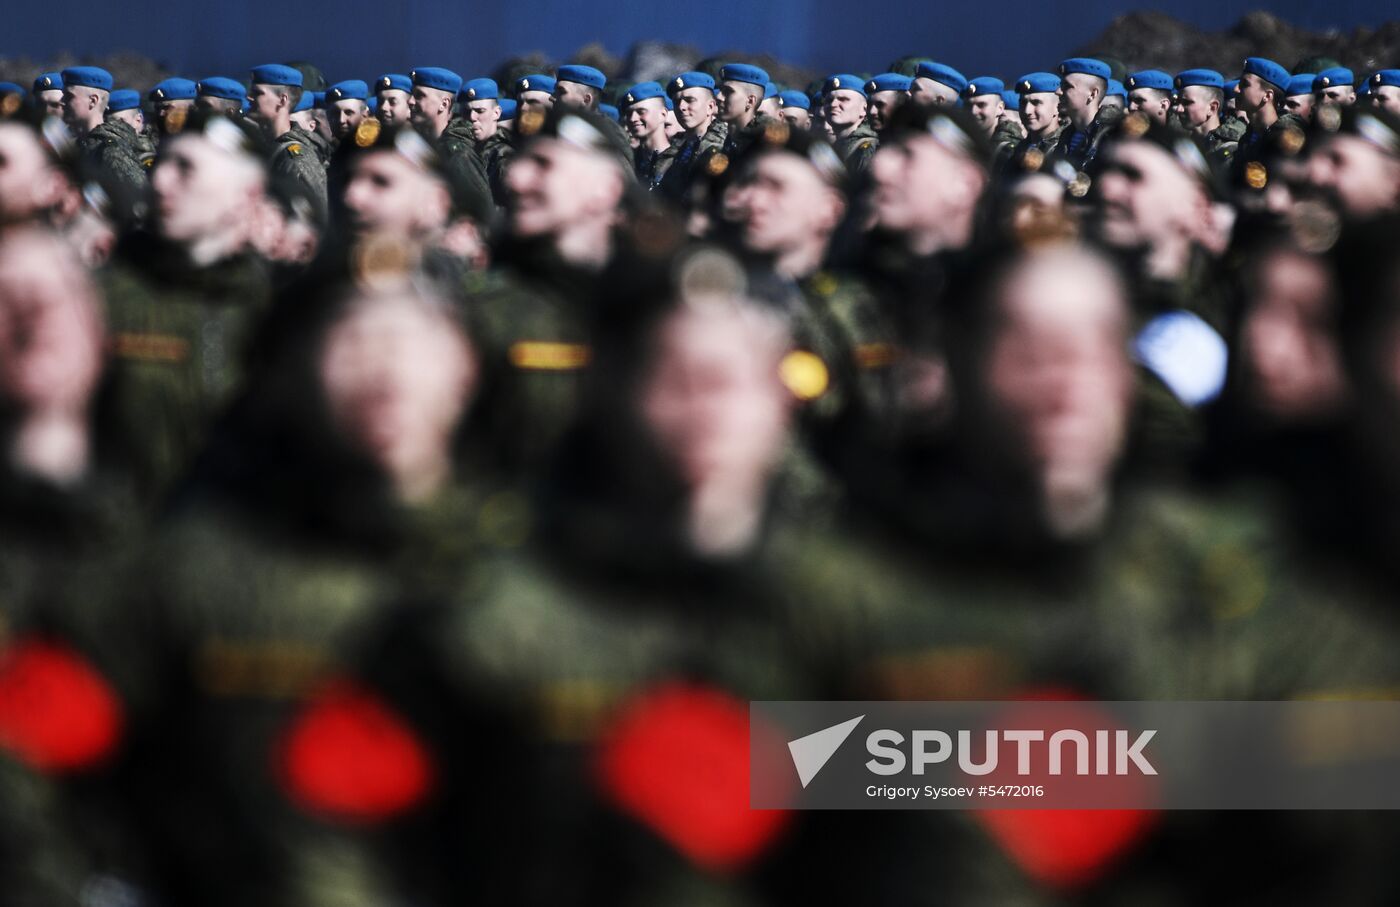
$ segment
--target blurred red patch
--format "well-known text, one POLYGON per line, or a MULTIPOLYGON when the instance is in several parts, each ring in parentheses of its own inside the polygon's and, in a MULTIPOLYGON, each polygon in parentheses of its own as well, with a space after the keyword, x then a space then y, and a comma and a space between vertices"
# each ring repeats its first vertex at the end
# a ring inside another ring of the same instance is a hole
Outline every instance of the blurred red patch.
POLYGON ((17 642, 0 654, 0 744, 36 770, 59 773, 75 772, 96 767, 114 754, 122 734, 124 719, 122 704, 105 678, 80 654, 60 643, 31 639, 17 642))
POLYGON ((792 815, 784 810, 753 810, 749 805, 749 715, 747 705, 719 691, 694 685, 676 684, 652 690, 630 703, 603 736, 596 766, 601 787, 618 808, 654 831, 694 863, 711 871, 730 872, 739 870, 764 852, 786 827, 792 815))
POLYGON ((410 726, 375 694, 348 680, 338 680, 322 688, 297 714, 275 748, 277 774, 289 796, 305 810, 333 820, 354 824, 368 824, 388 820, 409 811, 426 799, 435 784, 435 770, 429 751, 410 726))

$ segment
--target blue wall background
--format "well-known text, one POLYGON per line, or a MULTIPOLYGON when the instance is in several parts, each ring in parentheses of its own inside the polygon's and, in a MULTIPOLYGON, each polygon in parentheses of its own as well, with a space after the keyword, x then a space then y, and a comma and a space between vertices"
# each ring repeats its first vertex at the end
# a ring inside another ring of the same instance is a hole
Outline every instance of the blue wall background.
MULTIPOLYGON (((331 81, 405 70, 415 65, 446 65, 468 76, 486 72, 507 57, 538 50, 558 60, 593 40, 622 56, 636 40, 654 39, 692 44, 707 53, 725 50, 764 52, 821 71, 882 69, 890 60, 908 53, 930 54, 968 73, 1009 75, 1052 65, 1068 51, 1097 35, 1113 17, 1131 8, 1104 0, 1008 0, 967 3, 862 2, 858 0, 705 0, 589 0, 585 3, 551 0, 512 3, 450 2, 443 0, 339 0, 335 3, 288 0, 249 0, 236 4, 205 0, 136 0, 132 2, 47 4, 10 0, 0 32, 0 55, 41 60, 65 51, 80 55, 133 50, 194 78, 219 73, 241 77, 251 64, 299 58, 318 63, 331 81)), ((1400 7, 1358 0, 1335 0, 1324 5, 1304 0, 1288 0, 1266 8, 1296 24, 1315 30, 1372 25, 1400 16, 1400 7)), ((1243 0, 1183 0, 1159 9, 1210 30, 1227 26, 1260 5, 1243 0)))

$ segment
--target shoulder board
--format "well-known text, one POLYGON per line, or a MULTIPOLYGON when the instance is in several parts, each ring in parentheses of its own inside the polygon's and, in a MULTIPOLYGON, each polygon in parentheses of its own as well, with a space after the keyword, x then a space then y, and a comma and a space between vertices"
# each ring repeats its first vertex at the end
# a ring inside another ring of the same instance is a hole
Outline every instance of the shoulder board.
POLYGON ((591 348, 584 344, 569 343, 552 341, 520 341, 511 345, 508 352, 509 359, 512 365, 519 369, 526 370, 559 371, 576 370, 588 364, 591 358, 591 348))
POLYGON ((109 342, 111 352, 116 358, 153 362, 181 362, 188 358, 190 345, 189 341, 182 337, 170 335, 139 333, 116 333, 109 342))

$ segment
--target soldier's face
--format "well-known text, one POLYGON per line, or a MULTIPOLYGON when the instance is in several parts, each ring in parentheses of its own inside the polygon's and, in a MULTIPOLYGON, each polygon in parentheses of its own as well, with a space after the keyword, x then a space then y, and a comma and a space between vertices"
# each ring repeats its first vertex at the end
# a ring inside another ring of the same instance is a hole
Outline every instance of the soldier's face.
POLYGON ((1346 389, 1334 332, 1335 290, 1326 266, 1319 259, 1290 251, 1282 251, 1264 256, 1253 264, 1256 279, 1240 329, 1240 354, 1248 392, 1255 405, 1279 420, 1291 421, 1326 415, 1340 404, 1346 389))
POLYGON ((979 188, 970 183, 967 162, 958 158, 938 142, 929 137, 911 136, 897 142, 881 146, 874 156, 870 172, 873 184, 872 200, 879 227, 897 233, 939 231, 976 204, 979 188))
POLYGON ((1057 92, 1039 92, 1022 95, 1020 113, 1021 121, 1027 131, 1033 134, 1040 134, 1053 128, 1059 123, 1059 98, 1057 92))
POLYGON ((781 327, 761 313, 728 309, 722 300, 717 306, 684 306, 660 323, 650 353, 651 366, 642 383, 640 412, 651 434, 692 492, 707 489, 749 495, 755 504, 765 494, 765 478, 780 458, 791 420, 792 399, 779 379, 779 366, 787 340, 781 327))
POLYGON ((1386 110, 1396 114, 1400 114, 1400 87, 1394 86, 1373 86, 1371 90, 1372 105, 1377 108, 1386 110))
POLYGON ((1061 113, 1066 116, 1072 116, 1090 111, 1102 95, 1103 89, 1099 79, 1082 73, 1072 73, 1063 77, 1060 101, 1061 113))
POLYGON ((811 116, 809 111, 799 107, 794 106, 790 107, 786 107, 782 109, 782 118, 788 122, 794 128, 804 131, 809 129, 811 125, 811 116))
POLYGON ((625 121, 629 133, 638 140, 643 140, 665 127, 665 112, 664 102, 659 98, 653 98, 631 104, 627 109, 625 121))
POLYGON ((0 224, 7 225, 21 223, 32 219, 58 202, 62 191, 62 178, 49 161, 43 150, 38 137, 33 131, 23 126, 0 122, 0 224))
POLYGON ((163 136, 179 131, 193 106, 194 102, 190 100, 167 100, 159 103, 156 108, 158 126, 163 136))
POLYGON ((64 87, 62 97, 62 117, 65 123, 71 126, 87 123, 93 116, 98 104, 100 92, 83 86, 64 87))
POLYGON ((378 119, 385 125, 401 125, 407 122, 409 117, 409 93, 396 89, 386 89, 378 92, 379 102, 377 113, 378 119))
POLYGON ((1356 95, 1354 87, 1344 85, 1325 88, 1320 94, 1318 99, 1320 103, 1326 103, 1341 106, 1352 106, 1356 100, 1356 95))
POLYGON ((1312 93, 1287 97, 1284 102, 1284 112, 1293 114, 1305 120, 1310 120, 1313 110, 1315 101, 1312 93))
POLYGON ((439 120, 447 118, 450 113, 453 97, 451 93, 423 86, 414 86, 409 102, 409 119, 413 125, 420 128, 437 124, 439 120))
POLYGON ((474 139, 478 141, 482 141, 494 135, 497 130, 501 111, 498 101, 493 100, 481 100, 468 102, 466 114, 474 139))
POLYGON ((706 124, 717 115, 717 103, 712 92, 705 88, 688 88, 675 95, 674 101, 677 120, 682 127, 688 130, 693 130, 702 125, 706 124))
POLYGON ((1237 108, 1247 114, 1251 114, 1260 110, 1269 100, 1273 95, 1273 91, 1264 80, 1251 73, 1245 73, 1241 76, 1236 93, 1236 102, 1237 108))
POLYGON ((144 128, 144 117, 142 111, 138 108, 130 110, 122 111, 108 114, 112 119, 124 121, 134 129, 138 134, 142 132, 144 128))
POLYGON ((611 220, 622 191, 621 174, 617 165, 604 152, 585 149, 553 138, 533 141, 527 149, 515 155, 506 173, 509 221, 512 232, 521 237, 555 236, 579 224, 595 224, 602 220, 611 220))
POLYGON ((1352 135, 1332 135, 1319 147, 1315 147, 1308 163, 1308 180, 1316 188, 1331 196, 1344 212, 1354 218, 1363 219, 1395 210, 1400 202, 1400 160, 1385 153, 1368 141, 1352 135))
POLYGON ((98 296, 71 249, 57 238, 40 232, 17 232, 0 247, 0 398, 21 412, 46 410, 85 415, 102 370, 104 330, 98 296))
POLYGON ((1202 86, 1193 85, 1184 87, 1178 97, 1178 107, 1183 124, 1189 129, 1198 129, 1210 122, 1219 113, 1219 103, 1211 90, 1202 86))
POLYGON ((993 302, 1000 316, 984 362, 982 376, 993 426, 998 429, 1000 456, 1009 457, 1028 467, 1046 492, 1053 494, 1102 489, 1121 453, 1127 434, 1134 379, 1128 355, 1126 297, 1105 265, 1074 251, 1049 251, 1021 264, 1002 284, 993 302))
POLYGON ((377 152, 358 156, 350 166, 344 193, 344 201, 349 229, 356 238, 378 234, 420 239, 440 229, 446 224, 450 207, 450 200, 445 186, 437 179, 421 170, 397 153, 377 152))
POLYGON ((761 89, 756 95, 756 87, 748 84, 734 81, 727 81, 721 84, 721 99, 719 105, 719 117, 727 122, 737 121, 755 110, 761 96, 761 89))
POLYGON ((169 141, 152 172, 151 181, 157 230, 165 238, 180 243, 191 243, 204 239, 238 233, 249 227, 250 205, 259 196, 260 164, 241 154, 228 152, 201 135, 184 133, 169 141))
POLYGON ((583 84, 567 81, 557 81, 553 97, 554 102, 576 107, 585 108, 591 107, 596 96, 596 90, 583 84))
POLYGON ((363 101, 353 99, 336 101, 330 104, 327 109, 330 127, 334 137, 342 139, 352 134, 368 115, 368 107, 363 101))
POLYGON ((1164 92, 1151 89, 1135 89, 1129 93, 1129 110, 1133 112, 1140 112, 1161 124, 1166 123, 1171 104, 1171 96, 1164 92))
POLYGON ((983 129, 989 135, 993 132, 999 123, 1005 108, 1004 102, 1000 96, 993 94, 975 95, 968 103, 968 108, 971 116, 983 129))
POLYGON ((759 106, 759 113, 775 118, 780 115, 780 107, 779 102, 776 96, 763 99, 759 106))
POLYGON ((402 495, 411 499, 432 491, 450 470, 451 440, 476 387, 477 361, 464 335, 451 319, 417 299, 384 296, 354 303, 327 331, 319 355, 319 377, 332 422, 345 440, 383 469, 402 495))
POLYGON ((883 130, 890 120, 894 112, 907 96, 905 92, 889 91, 880 91, 871 95, 869 99, 868 120, 872 128, 878 131, 883 130))
POLYGON ((518 94, 518 115, 529 110, 537 110, 543 113, 548 111, 553 105, 553 97, 550 93, 542 91, 525 91, 518 94))
POLYGON ((1115 144, 1108 152, 1102 172, 1094 184, 1098 232, 1107 244, 1122 248, 1151 248, 1173 239, 1194 238, 1204 202, 1202 191, 1168 152, 1147 142, 1129 141, 1115 144))
POLYGON ((269 123, 275 120, 280 109, 287 105, 288 97, 279 93, 273 86, 255 83, 250 88, 248 96, 250 107, 248 113, 249 117, 260 122, 269 123))
POLYGON ((1101 106, 1104 108, 1113 108, 1119 110, 1125 110, 1125 104, 1122 97, 1118 95, 1111 95, 1105 97, 1101 106))
POLYGON ((727 214, 738 224, 744 247, 757 253, 775 255, 799 250, 816 242, 824 242, 839 220, 844 209, 838 194, 822 180, 813 166, 804 159, 789 153, 763 154, 728 191, 724 206, 727 214))
POLYGON ((668 139, 672 138, 684 131, 684 127, 678 121, 674 109, 666 108, 664 114, 664 123, 666 132, 668 139))
POLYGON ((864 119, 867 108, 866 100, 859 92, 843 89, 838 89, 827 93, 824 99, 824 110, 826 121, 838 129, 843 129, 857 125, 864 119))
POLYGON ((317 123, 313 110, 304 110, 292 113, 291 116, 292 126, 300 128, 309 133, 314 133, 317 127, 317 123))
POLYGON ((63 90, 52 89, 37 93, 36 98, 37 103, 46 116, 52 116, 61 117, 63 105, 63 90))
POLYGON ((952 104, 956 102, 957 97, 952 88, 927 77, 916 77, 913 82, 910 91, 910 97, 913 102, 928 107, 952 104))

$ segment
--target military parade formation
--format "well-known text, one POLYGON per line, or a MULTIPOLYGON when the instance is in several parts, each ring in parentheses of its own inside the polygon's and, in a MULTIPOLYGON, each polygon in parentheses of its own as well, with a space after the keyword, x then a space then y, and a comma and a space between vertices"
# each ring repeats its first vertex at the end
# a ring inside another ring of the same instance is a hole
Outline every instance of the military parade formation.
POLYGON ((471 78, 437 65, 329 84, 313 65, 264 64, 240 75, 121 87, 105 69, 80 65, 0 88, 0 902, 91 907, 521 904, 1390 904, 1400 896, 1388 814, 1112 811, 808 812, 749 808, 750 700, 1198 700, 1393 699, 1400 689, 1400 280, 1400 68, 1358 73, 1326 58, 1170 73, 1081 56, 1005 81, 911 56, 878 73, 837 73, 809 86, 778 85, 755 64, 732 60, 627 85, 586 64, 471 78))

